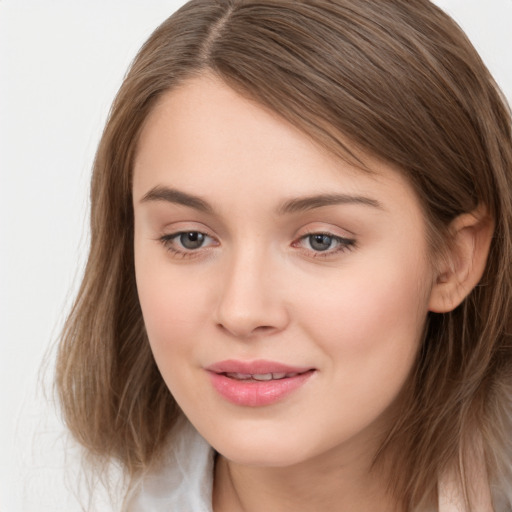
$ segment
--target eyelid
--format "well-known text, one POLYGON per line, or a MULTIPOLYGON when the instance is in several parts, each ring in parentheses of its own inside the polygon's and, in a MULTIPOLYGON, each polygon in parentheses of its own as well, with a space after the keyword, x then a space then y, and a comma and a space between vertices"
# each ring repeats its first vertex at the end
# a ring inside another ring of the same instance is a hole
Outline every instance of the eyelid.
POLYGON ((340 225, 339 220, 326 220, 322 221, 314 221, 306 222, 296 230, 296 236, 297 238, 301 236, 319 233, 320 234, 327 234, 333 236, 350 239, 355 238, 358 236, 356 232, 347 228, 347 227, 340 225))

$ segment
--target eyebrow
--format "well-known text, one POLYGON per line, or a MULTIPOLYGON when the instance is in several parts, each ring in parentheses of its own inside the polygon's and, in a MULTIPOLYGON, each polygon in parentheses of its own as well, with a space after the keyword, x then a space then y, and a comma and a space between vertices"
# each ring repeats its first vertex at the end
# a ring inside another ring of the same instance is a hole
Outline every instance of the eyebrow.
MULTIPOLYGON (((345 194, 321 194, 304 197, 290 199, 278 207, 277 212, 280 215, 291 214, 328 206, 348 204, 357 204, 382 209, 384 209, 380 202, 374 199, 362 196, 357 196, 345 194)), ((215 211, 208 202, 201 198, 176 189, 170 188, 163 186, 156 186, 144 195, 140 202, 161 201, 177 204, 192 208, 202 212, 211 214, 215 211)))
POLYGON ((213 213, 213 208, 204 200, 196 196, 174 189, 162 186, 156 186, 143 196, 141 203, 153 201, 163 201, 190 207, 205 213, 213 213))
POLYGON ((356 204, 368 206, 380 209, 384 209, 381 203, 374 199, 362 196, 357 196, 345 194, 321 194, 301 198, 291 199, 282 204, 278 209, 278 214, 285 214, 296 213, 309 210, 328 206, 348 204, 356 204))

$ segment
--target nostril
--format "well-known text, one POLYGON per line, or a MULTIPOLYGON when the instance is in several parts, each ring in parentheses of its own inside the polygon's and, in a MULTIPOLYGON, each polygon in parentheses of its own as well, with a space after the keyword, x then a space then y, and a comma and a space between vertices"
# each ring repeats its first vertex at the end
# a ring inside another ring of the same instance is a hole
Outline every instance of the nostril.
POLYGON ((271 326, 260 326, 253 330, 256 331, 263 331, 263 332, 272 330, 275 328, 271 326))
POLYGON ((248 338, 257 334, 269 334, 277 328, 269 325, 258 326, 251 328, 245 328, 245 326, 226 325, 222 323, 218 323, 218 328, 225 332, 240 338, 248 338))

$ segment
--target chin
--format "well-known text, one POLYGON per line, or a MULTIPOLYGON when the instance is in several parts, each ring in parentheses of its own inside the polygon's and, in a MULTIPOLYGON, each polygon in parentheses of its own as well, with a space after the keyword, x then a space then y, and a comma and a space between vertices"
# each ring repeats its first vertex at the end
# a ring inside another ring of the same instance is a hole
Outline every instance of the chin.
POLYGON ((255 427, 247 429, 238 429, 234 432, 228 432, 223 436, 218 436, 214 439, 205 437, 215 450, 228 460, 238 465, 258 467, 286 467, 296 465, 308 458, 305 447, 311 447, 311 442, 308 443, 295 435, 285 435, 279 434, 277 429, 266 434, 261 431, 255 434, 255 427))
POLYGON ((238 447, 230 447, 223 451, 217 450, 221 455, 231 462, 240 466, 284 468, 296 465, 304 461, 304 453, 299 449, 274 451, 267 446, 264 450, 260 447, 254 447, 251 449, 246 449, 238 447))

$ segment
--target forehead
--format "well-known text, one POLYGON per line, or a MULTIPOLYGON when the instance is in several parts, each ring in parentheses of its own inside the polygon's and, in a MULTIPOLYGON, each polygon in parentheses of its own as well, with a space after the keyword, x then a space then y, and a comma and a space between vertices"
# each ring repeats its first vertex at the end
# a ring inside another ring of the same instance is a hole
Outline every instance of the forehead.
POLYGON ((326 164, 329 159, 327 154, 305 135, 293 126, 258 104, 241 96, 218 79, 208 75, 190 80, 178 88, 164 94, 146 121, 139 141, 135 170, 149 167, 145 164, 155 163, 157 154, 162 152, 164 146, 168 148, 167 155, 177 164, 185 165, 190 172, 199 172, 204 169, 227 171, 231 160, 236 162, 238 176, 258 176, 259 172, 251 172, 255 166, 262 169, 271 165, 276 167, 285 160, 287 166, 315 159, 316 166, 311 166, 310 173, 326 164))
POLYGON ((231 204, 237 196, 247 201, 268 199, 269 203, 280 198, 334 192, 358 194, 378 193, 383 197, 387 196, 417 205, 417 201, 411 187, 396 169, 368 155, 358 153, 371 171, 362 170, 334 156, 288 122, 251 100, 241 96, 218 79, 208 75, 189 80, 178 88, 164 94, 147 119, 140 136, 134 169, 134 201, 154 186, 170 186, 210 197, 215 201, 216 196, 225 203, 228 197, 231 204))

